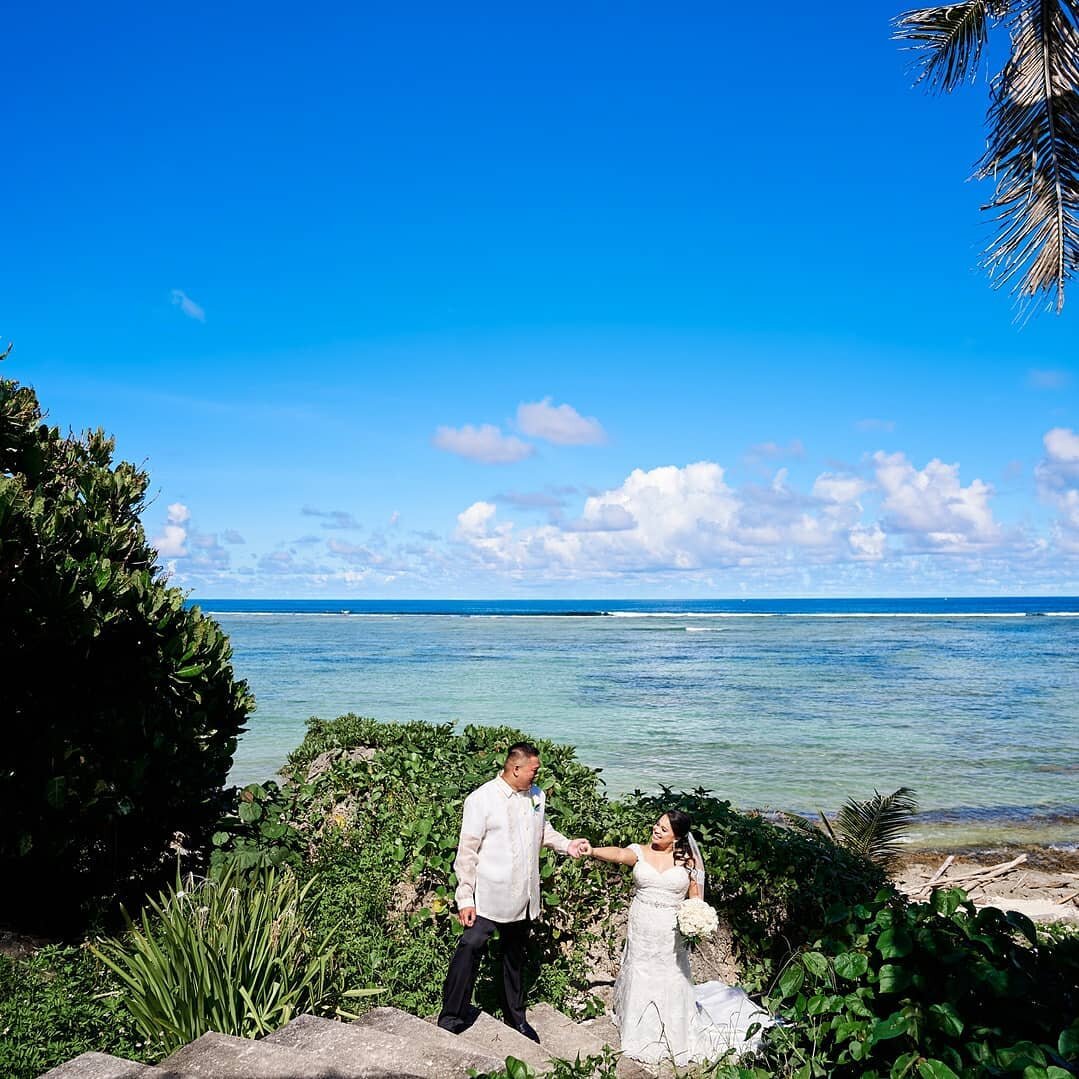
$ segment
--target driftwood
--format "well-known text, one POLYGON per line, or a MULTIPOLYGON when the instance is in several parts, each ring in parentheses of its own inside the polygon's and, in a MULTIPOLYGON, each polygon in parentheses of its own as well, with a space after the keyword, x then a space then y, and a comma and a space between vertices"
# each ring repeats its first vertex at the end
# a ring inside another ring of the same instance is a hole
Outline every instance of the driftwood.
POLYGON ((969 891, 1011 871, 1028 860, 1028 855, 1024 853, 1011 861, 971 871, 949 878, 944 876, 953 859, 949 858, 928 881, 915 892, 915 896, 928 895, 936 888, 949 887, 960 885, 969 891))
POLYGON ((1079 897, 1079 889, 1064 896, 1056 901, 1056 905, 1063 905, 1079 897))

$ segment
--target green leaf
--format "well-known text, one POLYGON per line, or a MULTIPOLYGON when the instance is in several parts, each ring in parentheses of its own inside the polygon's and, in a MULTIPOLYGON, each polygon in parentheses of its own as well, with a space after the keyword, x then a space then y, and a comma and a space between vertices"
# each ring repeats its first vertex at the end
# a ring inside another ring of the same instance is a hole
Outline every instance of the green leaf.
POLYGON ((908 972, 898 965, 892 964, 885 964, 880 968, 879 977, 879 988, 882 993, 893 993, 900 992, 910 984, 910 977, 908 972))
POLYGON ((877 940, 877 948, 883 958, 900 958, 909 954, 913 945, 912 939, 907 931, 901 927, 896 927, 884 931, 877 940))
POLYGON ((779 986, 784 997, 790 997, 796 994, 801 988, 804 982, 805 974, 803 967, 796 965, 790 965, 780 977, 779 986))
POLYGON ((228 844, 231 839, 231 833, 224 831, 218 831, 212 834, 211 842, 216 847, 222 847, 228 844))
POLYGON ((828 971, 828 960, 821 952, 807 952, 802 955, 802 961, 806 969, 812 974, 817 977, 824 977, 828 971))
POLYGON ((1079 1019, 1077 1019, 1061 1032, 1058 1040, 1057 1047, 1059 1054, 1067 1060, 1079 1057, 1079 1019))
POLYGON ((865 975, 868 969, 868 959, 864 954, 856 952, 844 952, 834 959, 834 968, 837 976, 849 980, 856 980, 865 975))
POLYGON ((919 1062, 918 1067, 919 1075, 926 1079, 959 1079, 956 1073, 942 1061, 932 1058, 919 1062))
POLYGON ((239 805, 238 814, 241 820, 246 823, 253 823, 259 820, 263 814, 263 809, 257 802, 245 802, 241 801, 239 805))
POLYGON ((908 1018, 900 1012, 895 1012, 887 1017, 878 1021, 874 1027, 871 1037, 873 1042, 877 1042, 890 1039, 907 1033, 909 1026, 908 1018))
POLYGON ((933 1005, 928 1009, 937 1027, 950 1036, 956 1038, 960 1037, 964 1031, 965 1025, 954 1006, 948 1002, 933 1005))
POLYGON ((49 806, 54 809, 61 809, 66 800, 67 780, 65 776, 57 776, 49 779, 46 785, 46 800, 49 806))

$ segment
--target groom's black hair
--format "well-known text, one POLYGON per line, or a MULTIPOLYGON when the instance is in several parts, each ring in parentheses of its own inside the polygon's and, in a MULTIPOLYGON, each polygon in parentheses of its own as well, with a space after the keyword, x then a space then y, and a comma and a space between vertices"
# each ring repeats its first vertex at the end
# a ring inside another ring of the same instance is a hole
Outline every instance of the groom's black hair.
POLYGON ((506 760, 507 764, 512 760, 522 760, 536 758, 540 758, 540 751, 536 746, 528 742, 516 742, 507 749, 506 760))

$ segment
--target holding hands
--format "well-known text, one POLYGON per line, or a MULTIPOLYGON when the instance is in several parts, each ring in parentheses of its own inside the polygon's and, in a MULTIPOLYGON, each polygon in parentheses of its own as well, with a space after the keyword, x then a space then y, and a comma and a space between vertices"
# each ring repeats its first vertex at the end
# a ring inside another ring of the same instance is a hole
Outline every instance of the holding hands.
POLYGON ((567 852, 570 857, 576 859, 580 857, 586 857, 592 855, 592 847, 589 841, 584 838, 578 838, 570 841, 567 852))

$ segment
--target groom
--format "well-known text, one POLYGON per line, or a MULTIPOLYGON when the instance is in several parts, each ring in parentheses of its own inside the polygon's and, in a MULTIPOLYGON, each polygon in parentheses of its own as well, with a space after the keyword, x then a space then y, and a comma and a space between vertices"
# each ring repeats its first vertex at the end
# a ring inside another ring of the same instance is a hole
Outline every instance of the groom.
POLYGON ((540 912, 539 850, 544 845, 576 859, 589 851, 586 839, 567 840, 545 820, 545 793, 533 783, 540 768, 539 749, 524 741, 510 746, 501 774, 466 797, 457 856, 453 866, 459 882, 455 894, 460 924, 464 927, 445 980, 438 1026, 457 1034, 468 1025, 467 1015, 480 959, 496 929, 503 944, 503 1012, 507 1024, 538 1043, 539 1037, 526 1019, 523 979, 523 968, 530 925, 540 912))

